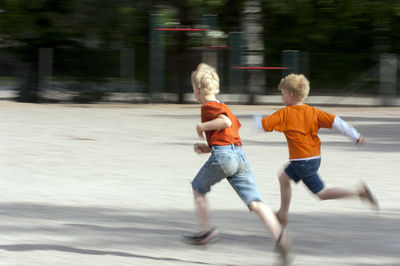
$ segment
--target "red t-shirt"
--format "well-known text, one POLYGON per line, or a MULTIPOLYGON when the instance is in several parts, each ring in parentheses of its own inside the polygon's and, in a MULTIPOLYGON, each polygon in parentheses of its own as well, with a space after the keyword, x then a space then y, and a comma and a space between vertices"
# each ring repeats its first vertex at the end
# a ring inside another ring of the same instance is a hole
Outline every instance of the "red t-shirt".
POLYGON ((230 127, 224 129, 209 131, 205 131, 207 141, 209 146, 215 145, 219 146, 233 144, 239 146, 242 144, 241 139, 238 133, 239 129, 241 126, 240 121, 233 114, 225 104, 213 101, 203 103, 201 110, 201 122, 207 122, 215 119, 222 114, 226 116, 231 120, 232 124, 230 127))

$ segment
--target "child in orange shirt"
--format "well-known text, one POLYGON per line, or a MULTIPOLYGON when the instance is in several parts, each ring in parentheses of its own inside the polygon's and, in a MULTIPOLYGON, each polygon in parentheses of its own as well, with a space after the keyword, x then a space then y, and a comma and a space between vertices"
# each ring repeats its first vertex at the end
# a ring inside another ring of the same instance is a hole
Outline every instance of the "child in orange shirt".
POLYGON ((206 197, 212 186, 224 179, 228 181, 251 211, 253 211, 259 216, 266 226, 271 232, 277 244, 277 247, 284 262, 286 262, 290 244, 282 227, 277 218, 269 207, 263 203, 261 196, 255 181, 252 168, 248 159, 242 148, 242 143, 238 132, 241 125, 239 120, 233 114, 225 104, 218 101, 215 96, 219 91, 219 77, 213 68, 203 63, 192 73, 192 83, 195 97, 198 102, 202 104, 201 109, 201 123, 198 124, 196 129, 199 137, 204 138, 204 133, 208 144, 198 143, 194 144, 194 151, 199 154, 212 152, 208 160, 200 170, 192 182, 193 196, 201 226, 201 230, 198 234, 184 237, 188 243, 198 245, 205 245, 215 238, 218 234, 214 227, 210 226, 209 221, 209 215, 206 197))
POLYGON ((364 143, 364 137, 354 128, 336 115, 330 114, 310 106, 303 103, 303 101, 308 95, 310 89, 308 79, 303 75, 291 74, 282 79, 278 87, 282 94, 282 99, 286 107, 277 111, 269 116, 255 116, 256 127, 268 131, 276 130, 284 133, 287 140, 289 151, 289 163, 279 176, 281 196, 281 205, 279 210, 276 214, 281 224, 285 226, 288 222, 288 214, 291 197, 291 187, 290 182, 291 178, 296 183, 301 180, 314 194, 322 200, 356 197, 366 200, 374 207, 378 210, 378 205, 377 201, 365 183, 362 183, 360 189, 356 191, 340 188, 325 188, 318 173, 321 160, 320 151, 321 142, 317 135, 320 128, 335 128, 359 145, 364 143))

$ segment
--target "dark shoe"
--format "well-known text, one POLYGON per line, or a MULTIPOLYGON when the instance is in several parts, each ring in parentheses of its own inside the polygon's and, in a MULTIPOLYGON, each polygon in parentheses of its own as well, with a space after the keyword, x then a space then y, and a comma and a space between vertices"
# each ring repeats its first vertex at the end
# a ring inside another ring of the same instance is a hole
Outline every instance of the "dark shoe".
POLYGON ((286 266, 290 264, 293 260, 293 259, 291 255, 291 240, 288 234, 285 229, 282 229, 282 230, 278 239, 276 243, 275 250, 279 255, 280 257, 280 261, 282 266, 286 266), (285 239, 283 243, 282 244, 282 239, 285 234, 285 239))
POLYGON ((218 238, 218 232, 215 227, 214 227, 205 233, 187 236, 183 236, 185 242, 192 245, 204 245, 208 244, 213 241, 213 242, 217 240, 218 238))
POLYGON ((369 188, 366 184, 367 183, 362 182, 361 187, 359 191, 359 196, 362 201, 368 201, 372 208, 376 210, 379 210, 379 207, 378 202, 376 198, 373 194, 369 188))

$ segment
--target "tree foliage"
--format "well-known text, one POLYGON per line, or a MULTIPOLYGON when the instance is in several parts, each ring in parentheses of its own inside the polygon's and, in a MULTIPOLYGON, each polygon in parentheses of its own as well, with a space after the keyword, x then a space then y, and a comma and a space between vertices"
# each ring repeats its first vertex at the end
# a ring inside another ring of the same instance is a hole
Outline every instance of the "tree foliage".
MULTIPOLYGON (((30 50, 21 48, 37 49, 41 47, 64 48, 69 47, 90 49, 133 48, 138 52, 137 60, 144 63, 147 58, 149 39, 149 15, 155 12, 165 13, 166 22, 189 26, 204 24, 203 14, 218 14, 218 29, 226 33, 240 30, 242 6, 246 0, 134 0, 1 0, 0 5, 0 47, 14 47, 23 61, 30 65, 31 76, 37 74, 34 66, 37 61, 37 56, 33 55, 30 50)), ((268 0, 259 0, 263 7, 263 16, 265 55, 267 64, 277 65, 281 63, 281 51, 289 49, 309 52, 310 76, 319 77, 318 85, 325 86, 324 81, 336 82, 339 78, 347 82, 372 65, 382 53, 400 53, 400 2, 393 0, 288 0, 281 1, 268 0)), ((167 43, 182 49, 197 43, 183 34, 175 34, 167 43)), ((28 85, 35 90, 35 84, 28 85)))
POLYGON ((399 1, 385 0, 381 1, 369 0, 290 0, 286 1, 264 1, 264 33, 266 53, 266 58, 273 62, 279 62, 282 50, 294 50, 307 51, 309 55, 310 77, 315 80, 314 85, 325 88, 342 87, 377 63, 381 53, 400 53, 400 5, 399 1))

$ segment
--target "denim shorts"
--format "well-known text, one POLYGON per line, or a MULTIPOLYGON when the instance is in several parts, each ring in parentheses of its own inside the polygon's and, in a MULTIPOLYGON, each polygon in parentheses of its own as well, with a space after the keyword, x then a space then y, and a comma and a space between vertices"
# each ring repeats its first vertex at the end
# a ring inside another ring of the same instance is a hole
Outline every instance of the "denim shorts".
POLYGON ((192 188, 200 194, 206 194, 211 190, 211 186, 226 178, 242 200, 247 205, 254 201, 263 201, 254 178, 253 170, 245 153, 240 146, 230 145, 226 145, 224 146, 212 146, 211 151, 211 155, 207 161, 200 170, 192 182, 192 188))
POLYGON ((319 176, 318 171, 321 161, 320 157, 315 159, 295 161, 290 161, 289 165, 285 168, 285 172, 293 181, 297 183, 301 180, 308 188, 311 191, 315 194, 321 191, 324 187, 324 185, 319 176))

